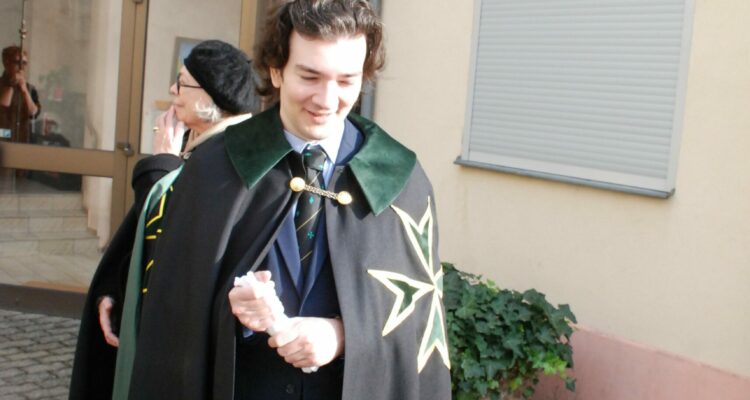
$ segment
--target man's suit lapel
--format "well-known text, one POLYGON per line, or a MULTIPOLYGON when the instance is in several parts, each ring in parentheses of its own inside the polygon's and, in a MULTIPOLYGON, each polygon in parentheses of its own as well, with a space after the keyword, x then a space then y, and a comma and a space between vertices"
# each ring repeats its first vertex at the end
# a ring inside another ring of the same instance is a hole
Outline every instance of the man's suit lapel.
POLYGON ((294 286, 301 304, 301 300, 303 297, 304 274, 300 272, 300 258, 297 246, 296 230, 294 224, 294 219, 291 212, 284 220, 277 240, 277 244, 281 254, 282 262, 290 279, 294 286))

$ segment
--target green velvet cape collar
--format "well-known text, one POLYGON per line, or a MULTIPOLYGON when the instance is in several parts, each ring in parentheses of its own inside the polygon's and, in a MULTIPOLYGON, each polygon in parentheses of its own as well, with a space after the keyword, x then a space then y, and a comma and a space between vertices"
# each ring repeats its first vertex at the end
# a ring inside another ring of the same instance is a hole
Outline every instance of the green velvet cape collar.
MULTIPOLYGON (((372 211, 376 216, 393 202, 406 185, 416 163, 416 155, 391 137, 373 122, 355 114, 351 114, 347 117, 364 135, 364 142, 360 150, 347 164, 361 188, 372 211)), ((234 167, 247 186, 251 188, 292 150, 284 135, 277 106, 240 123, 227 128, 225 137, 227 152, 234 167)))

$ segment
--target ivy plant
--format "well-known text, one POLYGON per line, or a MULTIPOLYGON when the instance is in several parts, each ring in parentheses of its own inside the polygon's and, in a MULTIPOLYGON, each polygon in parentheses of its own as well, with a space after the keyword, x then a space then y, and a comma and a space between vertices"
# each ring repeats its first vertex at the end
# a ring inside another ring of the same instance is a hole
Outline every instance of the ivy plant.
POLYGON ((568 305, 553 306, 546 300, 545 295, 533 289, 522 292, 498 288, 492 280, 483 280, 481 276, 458 270, 451 263, 443 263, 444 279, 444 299, 451 365, 453 397, 458 400, 489 399, 496 400, 506 395, 526 399, 532 396, 541 374, 560 376, 569 390, 575 391, 575 380, 566 372, 573 367, 572 350, 569 341, 573 331, 571 324, 577 321, 568 305))

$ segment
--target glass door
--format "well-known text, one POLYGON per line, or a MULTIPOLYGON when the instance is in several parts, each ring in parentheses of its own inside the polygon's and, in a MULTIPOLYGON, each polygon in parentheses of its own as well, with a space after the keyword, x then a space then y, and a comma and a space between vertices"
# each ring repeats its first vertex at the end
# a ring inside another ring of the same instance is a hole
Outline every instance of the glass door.
POLYGON ((124 186, 126 152, 117 150, 118 134, 117 124, 118 106, 122 94, 118 90, 120 60, 126 59, 119 50, 124 39, 119 25, 132 16, 132 7, 115 0, 4 0, 0 6, 0 45, 3 49, 3 74, 0 80, 0 283, 85 291, 101 251, 109 239, 112 219, 122 219, 124 200, 115 203, 115 188, 124 186))
POLYGON ((0 47, 11 49, 4 53, 4 71, 0 86, 0 207, 0 283, 85 291, 103 250, 132 202, 133 195, 129 184, 133 167, 140 157, 151 152, 152 127, 155 118, 169 106, 171 99, 168 91, 186 51, 200 40, 221 39, 239 47, 251 54, 258 19, 264 14, 266 0, 159 0, 3 0, 0 4, 0 47))

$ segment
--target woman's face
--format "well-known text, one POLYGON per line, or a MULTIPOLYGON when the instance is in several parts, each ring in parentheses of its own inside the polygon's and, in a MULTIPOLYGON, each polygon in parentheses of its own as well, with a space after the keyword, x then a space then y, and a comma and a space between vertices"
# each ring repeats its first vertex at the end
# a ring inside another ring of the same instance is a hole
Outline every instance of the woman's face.
POLYGON ((211 104, 212 100, 205 90, 202 89, 198 83, 183 65, 177 78, 179 85, 176 81, 170 88, 170 92, 174 97, 172 103, 174 107, 176 118, 184 123, 186 127, 195 130, 202 131, 202 128, 209 124, 198 116, 195 109, 197 104, 211 104))

